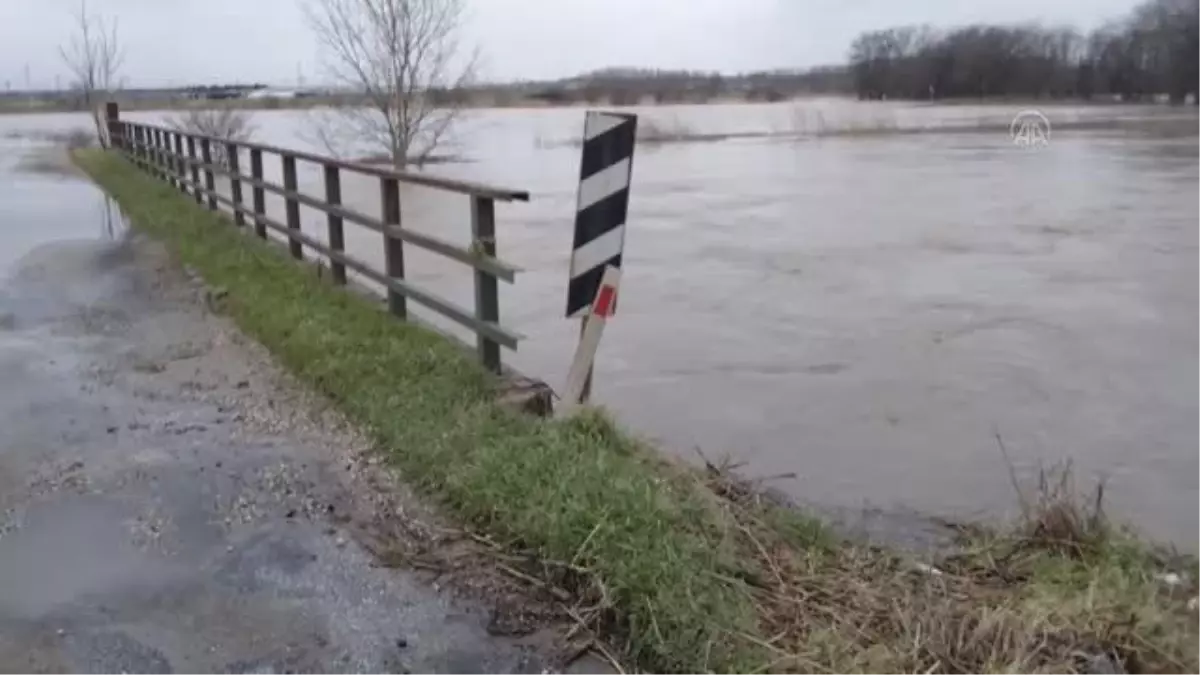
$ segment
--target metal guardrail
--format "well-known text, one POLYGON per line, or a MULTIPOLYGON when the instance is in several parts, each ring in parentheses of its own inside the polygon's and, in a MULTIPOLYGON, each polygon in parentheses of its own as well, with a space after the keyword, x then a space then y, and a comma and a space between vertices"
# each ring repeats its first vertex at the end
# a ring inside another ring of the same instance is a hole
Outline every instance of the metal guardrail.
POLYGON ((217 211, 222 204, 232 210, 234 224, 240 228, 251 222, 258 237, 267 239, 268 228, 285 237, 292 257, 303 261, 305 247, 326 257, 334 284, 345 285, 347 268, 386 287, 389 312, 402 319, 408 318, 407 301, 412 300, 476 332, 479 359, 493 373, 501 370, 500 346, 516 349, 521 336, 499 324, 498 279, 512 284, 519 268, 496 258, 495 227, 495 201, 528 201, 528 193, 378 167, 256 143, 232 141, 175 129, 120 120, 116 105, 108 105, 108 129, 111 145, 143 169, 217 211), (408 183, 465 195, 470 199, 472 244, 468 249, 436 237, 402 228, 399 183, 408 183), (405 280, 404 245, 412 245, 466 265, 474 269, 475 306, 471 311, 405 280), (342 205, 341 174, 347 171, 379 179, 382 218, 375 218, 342 205), (344 222, 350 222, 381 234, 384 248, 385 269, 380 270, 344 252, 344 222), (323 166, 325 194, 321 198, 298 191, 297 163, 301 161, 323 166), (327 214, 327 244, 301 231, 300 209, 301 205, 327 214), (266 215, 265 196, 267 192, 283 197, 285 205, 285 223, 266 215), (278 156, 282 169, 283 185, 264 180, 264 156, 278 156), (215 187, 217 175, 230 179, 229 195, 221 194, 215 187), (241 173, 241 154, 249 154, 250 174, 241 173), (244 199, 243 186, 251 187, 250 205, 244 199), (214 161, 214 151, 220 152, 224 162, 214 161))

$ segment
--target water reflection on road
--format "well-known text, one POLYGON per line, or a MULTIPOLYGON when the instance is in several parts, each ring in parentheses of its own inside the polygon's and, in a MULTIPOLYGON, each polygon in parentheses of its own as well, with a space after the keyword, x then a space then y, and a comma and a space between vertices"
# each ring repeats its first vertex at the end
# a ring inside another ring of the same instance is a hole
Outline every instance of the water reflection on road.
MULTIPOLYGON (((1014 148, 1005 132, 736 140, 642 149, 636 159, 621 312, 607 330, 596 377, 596 396, 628 425, 688 457, 696 445, 711 455, 728 451, 759 475, 794 472, 799 478, 778 485, 804 501, 851 509, 867 503, 956 516, 1002 512, 1015 504, 994 432, 1000 431, 1020 474, 1070 456, 1081 478, 1107 477, 1112 513, 1191 549, 1197 544, 1197 275, 1198 167, 1194 112, 1184 136, 1125 129, 1056 132, 1050 146, 1033 152, 1014 148)), ((500 254, 527 269, 501 298, 504 321, 529 336, 512 362, 559 385, 578 329, 562 317, 579 151, 562 142, 579 133, 581 110, 473 112, 457 143, 470 163, 437 167, 440 173, 531 189, 533 201, 498 209, 500 254)), ((784 106, 653 109, 705 131, 770 130, 797 118, 784 106)), ((404 225, 465 242, 467 201, 412 187, 404 193, 404 225)), ((470 307, 471 279, 466 270, 409 249, 408 269, 416 280, 470 307)), ((260 115, 256 124, 267 142, 298 146, 303 115, 279 112, 260 115)), ((379 212, 374 182, 345 181, 345 201, 366 212, 379 212)), ((360 256, 378 263, 382 257, 377 235, 348 227, 346 244, 360 256)), ((315 167, 302 175, 303 186, 320 195, 320 177, 315 167)), ((306 212, 304 228, 321 237, 324 219, 306 212)), ((22 217, 32 222, 34 205, 46 195, 26 198, 22 217)), ((1049 116, 1092 113, 1049 110, 1049 116)))
POLYGON ((50 140, 5 135, 5 119, 0 116, 0 278, 4 277, 9 267, 40 244, 71 239, 117 238, 124 228, 115 204, 93 185, 75 172, 65 158, 65 153, 50 140))

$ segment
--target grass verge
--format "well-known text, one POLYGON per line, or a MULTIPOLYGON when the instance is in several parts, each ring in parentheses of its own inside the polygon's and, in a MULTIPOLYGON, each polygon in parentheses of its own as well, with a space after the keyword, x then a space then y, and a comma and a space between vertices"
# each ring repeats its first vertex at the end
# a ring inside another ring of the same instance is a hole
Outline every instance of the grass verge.
POLYGON ((599 581, 627 636, 631 658, 664 671, 741 665, 738 649, 725 649, 721 630, 755 632, 753 606, 743 591, 722 578, 738 576, 737 561, 723 539, 717 512, 680 477, 666 477, 637 446, 600 416, 586 416, 565 423, 523 416, 497 405, 491 379, 463 350, 435 333, 412 324, 401 323, 359 297, 330 285, 271 245, 239 233, 224 216, 199 208, 176 190, 144 174, 115 154, 86 150, 75 155, 77 163, 119 202, 133 226, 166 242, 177 260, 198 270, 210 284, 226 289, 225 309, 245 331, 268 347, 289 369, 334 401, 351 419, 365 426, 409 478, 444 499, 460 516, 494 536, 553 560, 565 561, 599 581), (709 644, 710 662, 702 661, 709 644))
POLYGON ((1196 671, 1197 613, 1187 603, 1195 594, 1195 563, 1189 563, 1181 583, 1165 583, 1156 575, 1180 565, 1106 526, 1098 511, 1086 518, 1070 490, 1044 491, 1017 528, 1001 533, 964 529, 963 549, 926 567, 888 551, 836 542, 818 523, 776 506, 717 466, 698 472, 666 463, 595 412, 564 421, 531 418, 497 405, 493 382, 461 348, 418 326, 399 323, 375 306, 322 280, 274 246, 243 235, 224 216, 210 212, 111 153, 83 149, 74 158, 121 206, 134 226, 166 242, 177 259, 227 291, 223 307, 243 329, 270 349, 290 370, 333 401, 348 417, 363 425, 407 477, 450 507, 458 516, 506 546, 536 555, 554 584, 574 594, 574 612, 606 636, 619 638, 628 659, 646 669, 666 671, 894 671, 1097 670, 1111 666, 1148 671, 1196 671))

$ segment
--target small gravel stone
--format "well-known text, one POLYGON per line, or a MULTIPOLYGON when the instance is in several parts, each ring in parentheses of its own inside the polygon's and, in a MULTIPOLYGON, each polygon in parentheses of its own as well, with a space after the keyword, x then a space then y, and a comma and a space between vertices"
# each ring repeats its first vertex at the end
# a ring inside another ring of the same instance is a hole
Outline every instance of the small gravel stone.
POLYGON ((1126 671, 1119 662, 1107 654, 1101 653, 1097 654, 1092 654, 1087 656, 1087 668, 1086 672, 1090 673, 1106 675, 1114 675, 1126 673, 1126 671))

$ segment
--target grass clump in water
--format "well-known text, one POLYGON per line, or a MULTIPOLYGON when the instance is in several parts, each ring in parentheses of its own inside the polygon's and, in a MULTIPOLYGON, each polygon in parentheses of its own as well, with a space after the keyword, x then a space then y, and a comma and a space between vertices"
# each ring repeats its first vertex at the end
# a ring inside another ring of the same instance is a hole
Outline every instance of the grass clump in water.
POLYGON ((963 529, 959 550, 924 564, 889 551, 861 546, 806 547, 780 546, 769 528, 758 530, 761 542, 753 550, 774 574, 753 587, 764 633, 774 637, 762 645, 775 653, 774 669, 839 672, 1196 672, 1197 665, 1196 561, 1154 551, 1108 523, 1100 509, 1103 491, 1084 496, 1073 491, 1069 467, 1042 474, 1036 499, 1029 501, 1024 517, 1009 530, 963 529))

